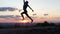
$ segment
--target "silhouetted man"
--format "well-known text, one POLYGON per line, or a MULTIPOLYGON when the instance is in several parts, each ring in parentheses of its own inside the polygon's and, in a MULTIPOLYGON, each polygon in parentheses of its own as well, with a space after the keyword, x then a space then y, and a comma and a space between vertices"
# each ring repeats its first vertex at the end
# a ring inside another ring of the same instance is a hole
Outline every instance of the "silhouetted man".
POLYGON ((29 7, 33 12, 33 9, 28 5, 28 1, 23 0, 24 3, 23 8, 24 12, 21 13, 21 15, 23 18, 24 21, 24 17, 23 14, 25 14, 31 21, 32 24, 33 20, 28 14, 27 11, 27 7, 29 7))

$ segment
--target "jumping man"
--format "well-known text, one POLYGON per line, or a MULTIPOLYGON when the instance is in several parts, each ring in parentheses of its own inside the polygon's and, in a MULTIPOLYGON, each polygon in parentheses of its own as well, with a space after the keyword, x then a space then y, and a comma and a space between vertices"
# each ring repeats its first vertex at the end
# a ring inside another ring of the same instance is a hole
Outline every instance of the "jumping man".
POLYGON ((24 3, 23 8, 24 12, 21 13, 21 15, 23 18, 24 21, 24 17, 23 14, 25 14, 31 21, 32 24, 33 20, 28 14, 27 11, 27 7, 29 7, 33 12, 33 9, 28 5, 28 1, 23 0, 24 3))

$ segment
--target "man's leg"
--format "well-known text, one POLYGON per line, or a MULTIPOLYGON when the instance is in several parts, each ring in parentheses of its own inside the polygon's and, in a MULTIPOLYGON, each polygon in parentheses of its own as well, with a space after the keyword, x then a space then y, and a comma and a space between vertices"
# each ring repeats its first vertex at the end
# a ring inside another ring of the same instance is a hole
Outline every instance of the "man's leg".
POLYGON ((24 12, 22 12, 21 15, 24 21, 24 15, 23 17, 24 12))
POLYGON ((26 15, 31 21, 32 24, 33 20, 26 12, 26 15))

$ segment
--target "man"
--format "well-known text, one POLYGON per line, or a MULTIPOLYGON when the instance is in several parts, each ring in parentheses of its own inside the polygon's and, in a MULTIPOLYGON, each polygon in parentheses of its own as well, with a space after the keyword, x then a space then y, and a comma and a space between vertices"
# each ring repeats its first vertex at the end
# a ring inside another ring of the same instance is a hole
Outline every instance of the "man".
POLYGON ((27 7, 29 7, 33 12, 33 9, 28 5, 28 1, 23 0, 24 3, 23 8, 24 12, 21 13, 21 15, 23 18, 24 21, 24 17, 23 14, 25 14, 31 21, 32 24, 33 20, 27 13, 27 7))

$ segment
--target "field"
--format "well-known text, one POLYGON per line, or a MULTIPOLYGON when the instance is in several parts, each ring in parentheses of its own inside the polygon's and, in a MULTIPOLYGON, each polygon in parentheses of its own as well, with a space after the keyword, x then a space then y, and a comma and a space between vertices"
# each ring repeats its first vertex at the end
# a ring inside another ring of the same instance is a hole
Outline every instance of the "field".
POLYGON ((40 23, 34 24, 36 23, 31 24, 29 23, 22 25, 24 24, 17 23, 13 24, 15 23, 0 23, 0 34, 60 34, 60 25, 57 25, 53 23, 48 24, 50 23, 47 22, 43 22, 45 23, 40 23))
POLYGON ((8 28, 4 29, 0 29, 0 34, 59 34, 60 32, 60 27, 37 27, 27 28, 23 27, 25 28, 9 28, 11 29, 8 28))

